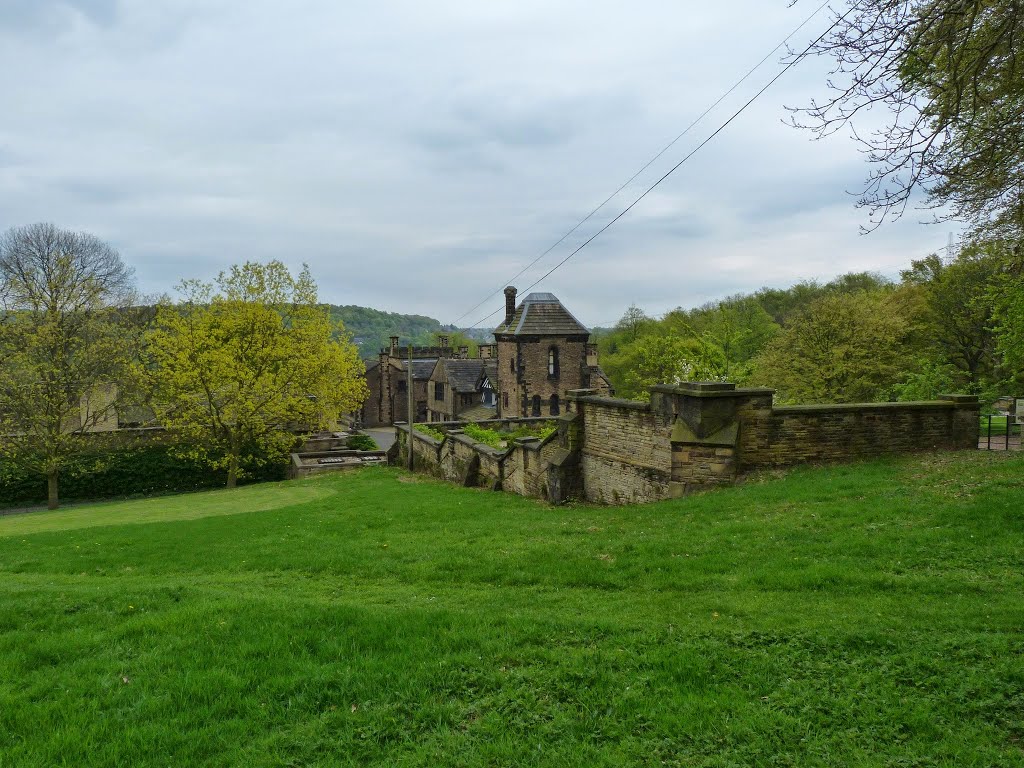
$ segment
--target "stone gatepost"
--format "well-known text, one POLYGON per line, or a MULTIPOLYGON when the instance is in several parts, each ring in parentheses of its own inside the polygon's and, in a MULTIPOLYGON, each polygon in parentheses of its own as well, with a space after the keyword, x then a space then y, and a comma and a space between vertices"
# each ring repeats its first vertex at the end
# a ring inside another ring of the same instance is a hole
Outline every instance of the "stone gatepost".
POLYGON ((671 425, 670 440, 672 448, 672 471, 669 491, 671 496, 680 496, 692 490, 734 483, 738 472, 740 425, 737 412, 739 398, 750 394, 745 390, 737 390, 735 383, 721 382, 687 382, 674 386, 663 385, 654 387, 651 392, 651 407, 662 422, 671 425))

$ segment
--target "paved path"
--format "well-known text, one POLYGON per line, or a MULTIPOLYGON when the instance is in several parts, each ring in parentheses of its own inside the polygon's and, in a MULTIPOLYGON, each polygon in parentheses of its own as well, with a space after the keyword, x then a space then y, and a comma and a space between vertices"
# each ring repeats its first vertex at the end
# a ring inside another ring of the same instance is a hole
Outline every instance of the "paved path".
POLYGON ((395 433, 393 427, 376 427, 372 428, 367 428, 363 430, 376 441, 381 450, 387 451, 392 446, 395 441, 395 433))

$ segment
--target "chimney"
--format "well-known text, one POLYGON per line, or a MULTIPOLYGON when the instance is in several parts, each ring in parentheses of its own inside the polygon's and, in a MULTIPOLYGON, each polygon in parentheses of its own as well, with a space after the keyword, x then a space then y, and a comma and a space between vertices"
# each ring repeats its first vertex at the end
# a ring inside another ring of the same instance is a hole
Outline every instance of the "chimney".
POLYGON ((399 336, 390 336, 390 341, 391 345, 390 348, 390 352, 392 357, 398 357, 398 350, 399 336))
POLYGON ((510 324, 515 313, 517 289, 513 286, 509 286, 504 289, 505 301, 505 317, 504 324, 510 324))
POLYGON ((446 335, 439 335, 440 347, 443 349, 447 349, 449 346, 449 337, 446 335))
POLYGON ((463 359, 469 359, 469 346, 464 345, 459 347, 459 357, 463 359))

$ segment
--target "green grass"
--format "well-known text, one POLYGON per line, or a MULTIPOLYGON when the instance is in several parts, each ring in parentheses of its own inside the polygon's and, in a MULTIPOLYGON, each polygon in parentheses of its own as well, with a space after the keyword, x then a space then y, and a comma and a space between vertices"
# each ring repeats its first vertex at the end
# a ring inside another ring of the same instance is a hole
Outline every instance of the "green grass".
POLYGON ((429 766, 1024 766, 1024 456, 974 452, 794 472, 679 501, 632 507, 549 507, 516 496, 459 488, 381 468, 250 488, 0 518, 0 765, 429 766))
MULTIPOLYGON (((1004 415, 995 415, 991 417, 991 434, 993 438, 998 437, 1005 437, 1007 430, 1007 417, 1004 415)), ((989 416, 982 416, 980 419, 980 436, 984 439, 989 433, 989 416)), ((1010 436, 1016 436, 1021 434, 1021 425, 1011 418, 1010 427, 1010 436)))

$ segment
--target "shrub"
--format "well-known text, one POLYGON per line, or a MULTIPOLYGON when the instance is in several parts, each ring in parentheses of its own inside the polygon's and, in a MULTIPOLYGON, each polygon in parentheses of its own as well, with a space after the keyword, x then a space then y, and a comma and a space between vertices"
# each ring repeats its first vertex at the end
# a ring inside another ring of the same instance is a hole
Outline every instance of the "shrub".
POLYGON ((443 440, 445 438, 445 434, 424 424, 415 424, 413 428, 417 431, 423 434, 433 438, 439 441, 443 440))
POLYGON ((479 443, 483 443, 494 448, 500 449, 505 447, 506 436, 493 430, 482 427, 476 424, 471 423, 466 425, 462 428, 464 433, 479 443))
POLYGON ((521 425, 507 434, 509 439, 524 437, 536 437, 543 440, 557 431, 557 426, 548 424, 550 425, 521 425))
MULTIPOLYGON (((91 500, 192 491, 226 486, 227 472, 212 470, 198 461, 176 455, 174 444, 161 443, 99 449, 80 456, 69 470, 61 474, 60 493, 62 500, 91 500)), ((46 501, 46 478, 40 474, 26 473, 4 462, 0 469, 0 507, 46 501)), ((288 467, 282 462, 273 462, 262 466, 246 467, 245 482, 258 482, 284 479, 288 467)))
POLYGON ((352 450, 369 451, 376 451, 380 448, 371 436, 363 434, 356 434, 348 438, 347 447, 352 450))

